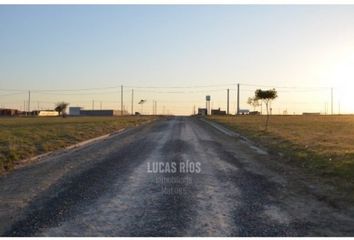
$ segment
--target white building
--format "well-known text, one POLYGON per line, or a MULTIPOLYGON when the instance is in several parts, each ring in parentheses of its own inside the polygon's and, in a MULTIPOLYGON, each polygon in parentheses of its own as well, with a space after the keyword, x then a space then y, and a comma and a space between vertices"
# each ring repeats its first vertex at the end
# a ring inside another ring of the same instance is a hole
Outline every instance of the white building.
POLYGON ((38 116, 59 116, 58 112, 53 110, 41 110, 40 112, 39 110, 38 116))
POLYGON ((240 109, 238 114, 241 115, 249 115, 250 111, 247 109, 240 109))
POLYGON ((69 115, 76 116, 80 116, 80 112, 82 108, 80 107, 69 107, 69 115))

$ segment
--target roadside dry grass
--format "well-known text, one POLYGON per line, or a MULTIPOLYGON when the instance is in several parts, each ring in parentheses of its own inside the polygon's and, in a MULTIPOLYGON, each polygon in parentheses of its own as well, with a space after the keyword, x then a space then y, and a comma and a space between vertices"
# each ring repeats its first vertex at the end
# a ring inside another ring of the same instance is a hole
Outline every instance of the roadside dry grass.
POLYGON ((267 132, 264 131, 265 116, 214 116, 209 118, 228 126, 245 136, 269 149, 271 152, 280 153, 287 159, 289 163, 299 166, 309 173, 322 177, 326 181, 334 183, 345 191, 354 199, 354 116, 325 116, 270 116, 270 124, 267 132))
POLYGON ((15 164, 22 160, 36 155, 55 150, 86 140, 112 132, 120 129, 137 125, 147 121, 155 119, 157 117, 145 116, 125 116, 123 117, 69 117, 65 118, 53 117, 27 118, 23 117, 13 118, 0 118, 0 172, 9 170, 13 168, 15 164))

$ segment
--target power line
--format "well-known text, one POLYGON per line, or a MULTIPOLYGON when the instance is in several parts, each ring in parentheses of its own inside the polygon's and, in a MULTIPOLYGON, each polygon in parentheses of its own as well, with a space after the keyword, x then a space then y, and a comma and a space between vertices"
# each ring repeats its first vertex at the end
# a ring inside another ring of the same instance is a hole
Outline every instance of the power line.
POLYGON ((228 83, 230 84, 226 84, 208 85, 200 85, 182 86, 137 86, 127 85, 127 87, 135 88, 140 89, 147 89, 151 88, 156 89, 175 89, 173 88, 179 89, 196 88, 200 88, 217 87, 222 87, 236 85, 232 83, 228 83))
POLYGON ((5 94, 0 95, 0 97, 5 97, 9 96, 22 95, 26 93, 27 92, 23 92, 19 93, 15 93, 5 94))
POLYGON ((27 90, 21 89, 22 90, 18 89, 0 89, 0 91, 4 91, 9 92, 13 91, 22 92, 27 92, 27 90))
MULTIPOLYGON (((226 84, 203 85, 178 86, 146 86, 126 85, 126 87, 140 89, 180 89, 203 88, 226 87, 232 86, 236 87, 234 83, 224 83, 226 84)), ((119 90, 122 85, 114 85, 116 86, 98 87, 93 88, 63 89, 32 89, 31 92, 40 93, 57 92, 55 93, 66 92, 70 92, 93 91, 102 91, 115 89, 119 90)), ((321 89, 328 89, 331 87, 319 86, 288 86, 266 85, 259 84, 239 83, 243 86, 256 87, 278 88, 279 89, 300 89, 306 90, 314 89, 312 90, 321 89)), ((11 92, 16 91, 22 93, 26 92, 28 90, 20 89, 0 89, 0 91, 11 92)), ((173 93, 171 90, 166 93, 173 93)), ((112 91, 113 94, 116 91, 112 91)), ((92 94, 91 92, 86 94, 92 94)), ((181 91, 182 93, 186 91, 181 91)), ((70 93, 65 93, 68 94, 70 93)))
MULTIPOLYGON (((55 104, 56 101, 41 101, 42 97, 46 99, 61 98, 60 96, 68 96, 69 99, 74 99, 75 96, 87 95, 90 101, 72 101, 77 104, 84 103, 89 106, 88 102, 93 101, 90 99, 99 99, 111 104, 115 109, 119 102, 123 111, 126 107, 123 103, 123 94, 125 90, 127 95, 128 96, 131 89, 127 88, 122 89, 122 85, 118 86, 93 88, 69 89, 63 89, 31 90, 30 92, 18 89, 0 89, 0 97, 4 98, 10 96, 22 95, 21 101, 27 97, 25 94, 28 92, 28 100, 25 104, 25 108, 30 109, 31 99, 40 103, 44 103, 55 104), (117 88, 121 88, 121 101, 104 100, 103 98, 107 99, 112 98, 113 94, 118 93, 119 89, 117 88), (48 97, 44 95, 51 95, 54 97, 48 97), (103 94, 106 96, 104 97, 98 96, 103 94)), ((203 100, 196 100, 200 98, 199 93, 207 95, 215 92, 216 100, 222 102, 221 106, 225 106, 225 102, 217 99, 225 94, 220 94, 227 89, 233 92, 231 96, 234 99, 237 92, 237 84, 214 84, 216 85, 172 86, 136 86, 136 97, 141 98, 149 97, 144 95, 145 93, 156 94, 167 94, 165 95, 158 95, 159 106, 167 103, 169 106, 175 104, 174 108, 177 108, 182 105, 186 106, 191 100, 185 101, 188 102, 184 104, 184 100, 193 98, 193 103, 203 100), (173 100, 174 97, 170 98, 171 94, 191 94, 186 98, 179 97, 180 99, 173 100), (232 86, 225 88, 220 86, 232 86), (170 100, 163 100, 168 97, 170 100)), ((240 93, 242 94, 241 105, 244 105, 243 99, 248 93, 246 92, 254 92, 259 87, 263 87, 276 88, 280 94, 294 97, 301 93, 305 94, 307 93, 320 94, 324 91, 327 91, 323 95, 328 101, 328 91, 331 90, 331 113, 334 113, 333 98, 333 92, 336 88, 325 87, 321 86, 317 87, 311 86, 277 86, 254 84, 240 83, 240 93)), ((302 103, 305 106, 315 105, 316 103, 310 101, 302 103)), ((285 100, 282 100, 282 105, 286 102, 295 105, 300 103, 285 100)), ((153 112, 157 113, 157 102, 155 99, 152 104, 155 104, 153 112)), ((1 102, 2 106, 5 104, 10 105, 14 104, 15 101, 11 103, 7 103, 1 102)), ((231 102, 232 106, 236 104, 236 99, 231 102)), ((15 97, 12 98, 17 100, 19 98, 15 97)))
MULTIPOLYGON (((67 92, 84 91, 99 90, 114 89, 118 89, 122 86, 120 85, 114 85, 116 86, 99 87, 91 88, 65 89, 33 89, 30 91, 35 92, 67 92)), ((126 87, 133 88, 140 88, 140 89, 144 88, 148 89, 149 88, 169 89, 176 88, 186 89, 187 88, 198 88, 224 86, 228 86, 233 85, 235 84, 219 84, 217 85, 202 85, 182 86, 138 86, 126 85, 126 87)), ((27 90, 21 89, 0 89, 0 91, 25 91, 27 90)))
POLYGON ((135 92, 146 93, 152 93, 169 94, 180 94, 197 93, 201 93, 214 92, 218 92, 225 91, 225 88, 221 88, 223 89, 206 90, 192 91, 162 91, 146 90, 138 90, 135 92))
POLYGON ((321 88, 324 89, 328 89, 332 87, 326 86, 288 86, 270 85, 252 84, 244 83, 240 83, 240 85, 244 86, 261 87, 273 88, 284 89, 317 89, 321 88))

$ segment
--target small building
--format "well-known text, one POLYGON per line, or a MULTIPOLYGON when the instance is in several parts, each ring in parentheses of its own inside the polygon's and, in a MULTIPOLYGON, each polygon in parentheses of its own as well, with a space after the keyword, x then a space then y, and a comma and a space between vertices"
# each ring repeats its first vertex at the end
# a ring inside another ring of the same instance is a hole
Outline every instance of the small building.
POLYGON ((82 108, 80 107, 69 107, 69 115, 74 116, 79 116, 80 114, 80 112, 82 108))
POLYGON ((20 112, 20 111, 16 109, 10 109, 4 108, 0 108, 0 116, 15 116, 21 113, 20 112))
POLYGON ((260 115, 260 112, 258 111, 251 111, 250 110, 249 115, 260 115))
MULTIPOLYGON (((120 116, 122 112, 119 110, 82 110, 81 108, 80 112, 80 116, 120 116)), ((124 110, 123 112, 123 116, 125 114, 124 110)))
POLYGON ((221 109, 219 108, 217 109, 212 109, 211 111, 211 115, 226 115, 226 111, 219 110, 221 109))
POLYGON ((250 113, 251 112, 247 109, 240 109, 238 113, 240 115, 249 115, 250 113))
POLYGON ((113 116, 114 114, 114 110, 80 110, 80 116, 113 116))
POLYGON ((42 116, 59 116, 59 113, 57 111, 51 110, 40 110, 36 115, 44 117, 42 116))
POLYGON ((121 116, 123 112, 123 116, 124 115, 129 115, 129 114, 126 110, 120 111, 121 110, 106 109, 88 110, 86 110, 81 107, 69 107, 69 115, 72 116, 121 116))
POLYGON ((207 115, 207 108, 198 108, 198 115, 205 116, 207 115))

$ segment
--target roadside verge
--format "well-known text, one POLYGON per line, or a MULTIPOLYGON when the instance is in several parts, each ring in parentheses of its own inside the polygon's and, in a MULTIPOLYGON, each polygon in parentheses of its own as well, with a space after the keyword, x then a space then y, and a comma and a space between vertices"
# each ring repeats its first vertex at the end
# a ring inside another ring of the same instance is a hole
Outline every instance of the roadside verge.
MULTIPOLYGON (((344 169, 340 162, 346 163, 345 159, 336 159, 324 154, 320 154, 314 150, 311 150, 287 139, 281 137, 270 131, 258 130, 254 121, 260 121, 260 119, 253 119, 254 116, 244 117, 240 117, 213 117, 201 120, 225 133, 230 136, 236 137, 242 141, 247 142, 247 145, 255 146, 259 149, 262 149, 270 155, 269 161, 264 164, 276 166, 277 172, 281 172, 294 174, 298 176, 295 180, 300 180, 308 186, 308 191, 317 196, 319 199, 327 202, 334 206, 345 206, 352 205, 354 197, 354 183, 352 173, 348 173, 348 169, 344 169), (228 132, 235 132, 232 135, 228 132)), ((294 131, 293 128, 304 128, 303 133, 304 138, 312 136, 311 132, 314 124, 310 124, 312 119, 297 119, 297 125, 292 126, 290 121, 288 129, 283 126, 278 127, 274 123, 274 127, 283 131, 294 131)), ((274 119, 280 121, 284 122, 284 119, 274 119)), ((298 130, 297 134, 301 134, 298 130)))
POLYGON ((49 155, 52 155, 88 144, 95 141, 106 138, 113 134, 119 133, 122 130, 148 123, 157 119, 159 117, 147 116, 125 116, 121 117, 85 117, 57 118, 22 118, 0 119, 0 128, 1 132, 0 137, 0 175, 5 174, 11 170, 19 168, 32 162, 37 161, 49 155))

